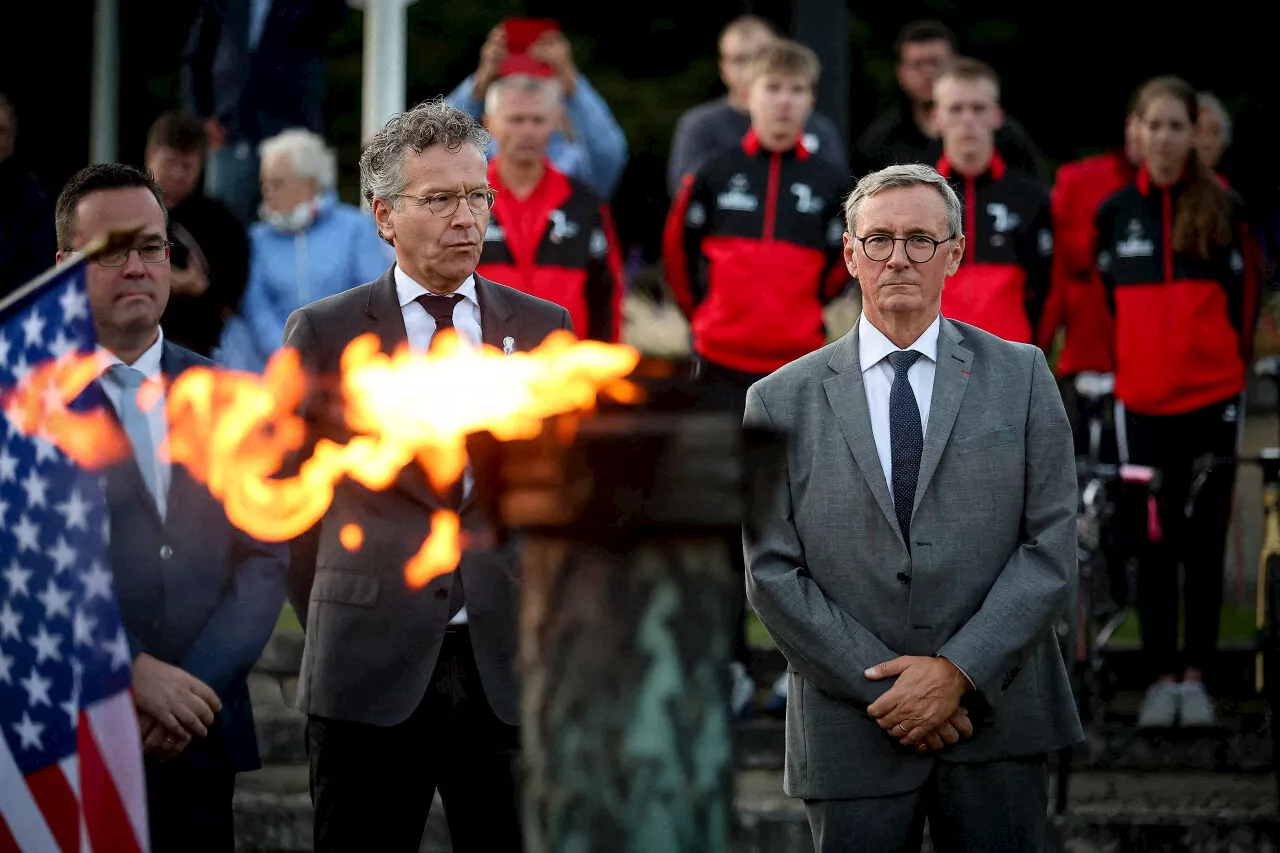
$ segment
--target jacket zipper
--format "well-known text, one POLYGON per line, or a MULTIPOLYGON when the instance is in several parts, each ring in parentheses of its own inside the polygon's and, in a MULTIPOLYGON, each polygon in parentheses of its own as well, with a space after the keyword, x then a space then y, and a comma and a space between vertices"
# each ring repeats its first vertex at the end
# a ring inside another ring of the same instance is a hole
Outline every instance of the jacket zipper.
POLYGON ((766 203, 764 223, 764 233, 763 237, 765 241, 772 241, 774 237, 777 205, 778 186, 780 174, 781 156, 780 152, 772 152, 770 156, 769 172, 766 193, 766 203))
POLYGON ((1169 188, 1162 188, 1162 242, 1164 266, 1164 278, 1166 283, 1171 283, 1174 279, 1173 250, 1172 243, 1172 210, 1171 193, 1169 188))
POLYGON ((966 242, 965 259, 966 263, 971 264, 975 263, 976 247, 976 184, 973 178, 965 177, 965 189, 966 197, 964 206, 965 218, 965 235, 966 242))

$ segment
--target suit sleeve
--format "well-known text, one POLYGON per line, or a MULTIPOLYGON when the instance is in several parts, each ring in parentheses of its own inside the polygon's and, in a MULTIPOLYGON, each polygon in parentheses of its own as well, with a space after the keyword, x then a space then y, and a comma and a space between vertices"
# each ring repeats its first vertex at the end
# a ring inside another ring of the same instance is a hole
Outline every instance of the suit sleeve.
POLYGON ((840 297, 847 289, 852 281, 844 259, 843 241, 846 225, 844 210, 844 202, 849 190, 848 185, 839 185, 839 191, 828 201, 825 213, 825 231, 824 236, 826 256, 820 300, 825 305, 840 297))
POLYGON ((1051 276, 1054 248, 1048 196, 1039 199, 1027 230, 1021 236, 1018 247, 1019 260, 1026 278, 1026 309, 1032 332, 1040 328, 1046 303, 1050 296, 1051 276))
MULTIPOLYGON (((878 638, 828 598, 810 576, 804 558, 804 549, 795 525, 788 478, 784 472, 773 493, 767 521, 752 535, 751 529, 744 528, 747 598, 792 668, 827 695, 868 706, 891 687, 893 680, 871 681, 864 676, 865 669, 896 657, 878 638)), ((752 387, 747 393, 744 426, 777 430, 757 387, 752 387)))
POLYGON ((586 295, 589 328, 584 331, 587 338, 611 343, 621 341, 622 325, 622 303, 624 291, 624 277, 621 253, 609 208, 607 204, 600 206, 597 218, 591 229, 587 270, 586 295))
POLYGON ((670 209, 664 231, 663 260, 666 277, 678 307, 690 319, 707 294, 701 245, 708 231, 712 206, 708 203, 712 194, 704 178, 699 175, 686 175, 670 209))
POLYGON ((678 121, 671 141, 667 176, 668 192, 673 199, 679 194, 685 177, 695 172, 700 165, 700 158, 705 157, 706 143, 700 136, 701 125, 692 121, 697 116, 687 111, 678 121))
POLYGON ((1042 351, 1032 350, 1030 395, 1025 433, 1025 478, 1021 544, 1007 561, 978 611, 937 651, 965 673, 987 704, 995 708, 1004 688, 1037 645, 1043 642, 1072 595, 1076 574, 1076 478, 1072 436, 1057 386, 1042 351))
POLYGON ((1101 235, 1114 235, 1111 207, 1104 203, 1095 216, 1093 229, 1094 241, 1091 251, 1094 266, 1104 289, 1107 308, 1114 318, 1116 312, 1115 281, 1112 269, 1112 247, 1102 241, 1101 235))
POLYGON ((220 695, 234 682, 248 673, 260 656, 276 625, 285 597, 285 578, 288 550, 285 545, 259 542, 232 527, 233 544, 234 578, 226 594, 180 664, 181 668, 203 681, 220 695))
MULTIPOLYGON (((298 351, 304 368, 314 383, 302 405, 302 416, 307 425, 308 435, 302 446, 283 466, 282 475, 287 476, 295 474, 303 461, 310 457, 319 435, 319 412, 328 403, 322 389, 316 382, 321 367, 318 341, 309 317, 304 309, 297 309, 289 317, 286 323, 283 345, 298 351)), ((305 628, 310 592, 314 582, 319 543, 320 523, 290 541, 286 582, 289 600, 300 622, 305 628)))
POLYGON ((212 116, 213 102, 211 67, 218 34, 217 17, 210 7, 211 2, 201 2, 192 22, 187 41, 182 52, 180 64, 180 80, 183 108, 189 114, 201 117, 212 116))

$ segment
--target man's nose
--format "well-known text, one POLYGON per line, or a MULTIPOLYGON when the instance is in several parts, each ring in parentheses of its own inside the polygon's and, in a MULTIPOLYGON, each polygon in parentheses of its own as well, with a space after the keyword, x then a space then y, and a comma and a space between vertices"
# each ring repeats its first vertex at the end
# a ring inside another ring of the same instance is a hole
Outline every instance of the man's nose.
POLYGON ((141 251, 137 249, 131 249, 127 255, 122 268, 122 274, 130 278, 137 278, 144 277, 146 273, 146 264, 142 260, 141 255, 141 251))
POLYGON ((471 210, 466 199, 460 199, 457 210, 454 213, 450 220, 450 226, 458 228, 469 228, 476 224, 478 218, 471 210))
POLYGON ((911 263, 906 252, 906 245, 905 241, 895 241, 893 245, 893 250, 889 258, 886 263, 890 268, 897 269, 906 269, 911 263))

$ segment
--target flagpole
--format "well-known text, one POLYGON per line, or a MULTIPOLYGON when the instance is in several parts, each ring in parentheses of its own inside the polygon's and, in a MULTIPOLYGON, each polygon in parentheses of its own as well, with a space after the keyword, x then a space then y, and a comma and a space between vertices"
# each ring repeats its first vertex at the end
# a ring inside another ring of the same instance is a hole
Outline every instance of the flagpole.
POLYGON ((102 254, 125 248, 132 248, 135 244, 142 226, 136 226, 128 228, 113 230, 90 240, 80 252, 73 254, 0 300, 0 315, 57 276, 73 263, 91 260, 102 254))

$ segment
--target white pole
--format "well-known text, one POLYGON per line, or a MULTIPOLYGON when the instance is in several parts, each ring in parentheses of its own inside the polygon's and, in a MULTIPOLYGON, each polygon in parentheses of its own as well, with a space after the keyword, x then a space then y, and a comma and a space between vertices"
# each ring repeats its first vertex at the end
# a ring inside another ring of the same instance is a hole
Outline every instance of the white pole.
POLYGON ((119 59, 119 15, 118 0, 95 0, 92 89, 90 160, 95 163, 112 162, 117 159, 118 139, 119 59))
POLYGON ((349 0, 352 6, 362 6, 364 10, 364 28, 361 131, 362 144, 368 141, 392 115, 406 109, 406 6, 415 0, 349 0))

